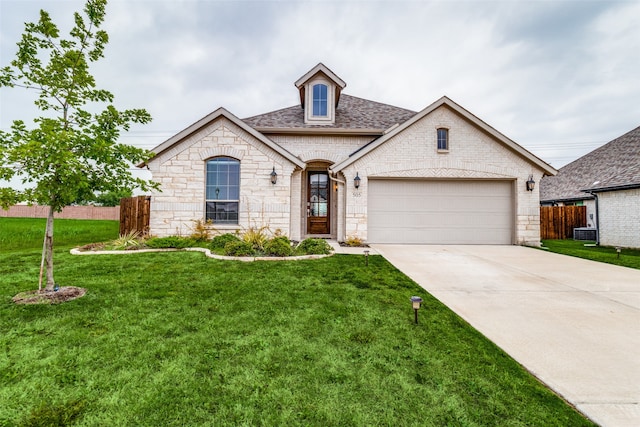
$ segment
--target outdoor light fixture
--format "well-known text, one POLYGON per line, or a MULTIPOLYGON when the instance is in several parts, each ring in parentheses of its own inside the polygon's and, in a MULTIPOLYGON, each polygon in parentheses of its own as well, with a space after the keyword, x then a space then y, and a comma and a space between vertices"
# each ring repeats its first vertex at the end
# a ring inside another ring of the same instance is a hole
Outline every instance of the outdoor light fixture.
POLYGON ((360 185, 361 179, 358 174, 358 172, 357 171, 356 176, 354 179, 354 186, 357 190, 358 189, 360 185))
POLYGON ((531 174, 526 182, 526 190, 529 191, 533 191, 535 187, 535 182, 532 175, 531 174))
POLYGON ((617 257, 618 258, 620 258, 621 251, 621 247, 616 247, 617 257))
POLYGON ((273 167, 273 171, 270 174, 270 179, 271 183, 275 185, 277 182, 277 174, 275 170, 275 167, 273 167))
POLYGON ((422 301, 423 301, 421 297, 416 296, 412 296, 411 298, 412 304, 413 310, 414 308, 415 320, 415 324, 418 324, 418 310, 420 309, 422 301))
POLYGON ((365 260, 365 265, 368 266, 369 264, 368 258, 369 256, 369 252, 371 251, 367 250, 364 250, 365 260))

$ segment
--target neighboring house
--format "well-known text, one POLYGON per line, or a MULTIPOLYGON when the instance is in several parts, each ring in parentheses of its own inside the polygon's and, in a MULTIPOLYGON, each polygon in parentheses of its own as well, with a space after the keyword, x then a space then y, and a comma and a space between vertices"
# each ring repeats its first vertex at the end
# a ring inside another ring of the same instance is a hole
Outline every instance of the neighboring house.
POLYGON ((318 64, 294 83, 301 99, 298 105, 241 120, 221 107, 153 149, 155 156, 146 164, 163 191, 152 195, 150 232, 155 235, 187 234, 195 219, 211 220, 217 232, 233 232, 267 225, 272 232, 281 231, 295 241, 311 236, 344 240, 351 236, 372 243, 496 244, 520 244, 539 245, 539 190, 527 191, 527 181, 539 182, 543 175, 555 174, 556 170, 445 96, 417 112, 343 94, 346 83, 323 64, 318 64))
POLYGON ((598 240, 600 244, 609 246, 640 247, 640 126, 561 168, 556 176, 546 177, 540 182, 540 196, 542 205, 586 205, 589 226, 598 229, 598 240))

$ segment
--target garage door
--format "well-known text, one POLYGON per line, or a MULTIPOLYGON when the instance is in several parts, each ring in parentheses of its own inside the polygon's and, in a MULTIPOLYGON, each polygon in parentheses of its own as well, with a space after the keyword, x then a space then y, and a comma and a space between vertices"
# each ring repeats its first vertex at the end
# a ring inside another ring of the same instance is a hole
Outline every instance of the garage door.
POLYGON ((513 226, 513 193, 511 181, 445 181, 411 180, 369 180, 368 213, 368 241, 374 243, 452 244, 512 244, 513 226))

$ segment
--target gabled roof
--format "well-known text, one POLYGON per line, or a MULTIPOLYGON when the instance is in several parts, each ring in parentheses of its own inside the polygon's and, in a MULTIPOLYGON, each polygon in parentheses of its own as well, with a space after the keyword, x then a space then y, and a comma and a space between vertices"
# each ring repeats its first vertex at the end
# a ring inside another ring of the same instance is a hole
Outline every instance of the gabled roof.
POLYGON ((540 183, 540 199, 545 202, 588 199, 593 197, 583 191, 586 190, 595 192, 631 188, 640 188, 640 126, 633 130, 611 141, 561 168, 555 177, 545 177, 540 183))
POLYGON ((338 86, 342 89, 346 86, 346 83, 322 63, 318 63, 317 65, 306 73, 295 82, 295 87, 299 88, 305 84, 309 80, 321 71, 324 75, 331 80, 338 86))
POLYGON ((150 160, 137 167, 142 167, 156 158, 162 153, 181 141, 200 130, 219 118, 224 117, 266 145, 298 167, 304 169, 305 163, 288 151, 248 125, 224 108, 221 107, 216 110, 165 141, 150 151, 156 153, 150 160))
POLYGON ((413 111, 348 95, 342 95, 340 103, 336 109, 335 123, 331 125, 309 125, 304 123, 304 111, 299 105, 243 119, 246 124, 261 132, 268 133, 300 133, 306 130, 316 133, 320 132, 333 133, 354 133, 376 135, 380 135, 391 126, 405 122, 417 113, 413 111))
POLYGON ((423 118, 441 106, 446 106, 488 134, 492 136, 508 148, 520 155, 543 170, 545 174, 552 175, 558 172, 551 166, 528 151, 456 103, 444 95, 443 97, 433 103, 396 127, 388 130, 385 134, 355 152, 348 158, 332 167, 332 171, 337 172, 343 169, 353 163, 423 118))

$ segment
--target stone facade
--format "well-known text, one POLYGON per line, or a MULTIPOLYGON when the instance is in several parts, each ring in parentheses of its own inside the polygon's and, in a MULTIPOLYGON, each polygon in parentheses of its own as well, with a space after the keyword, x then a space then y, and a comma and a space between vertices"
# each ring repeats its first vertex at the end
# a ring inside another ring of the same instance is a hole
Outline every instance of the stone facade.
POLYGON ((204 220, 205 208, 206 160, 218 156, 230 157, 240 161, 241 185, 239 205, 240 216, 238 225, 212 225, 219 232, 234 232, 253 227, 268 226, 273 232, 280 231, 291 234, 291 184, 294 167, 281 156, 225 118, 220 118, 207 126, 206 128, 175 145, 172 149, 164 152, 148 165, 155 181, 160 183, 162 191, 152 194, 150 228, 151 234, 159 236, 176 235, 189 235, 196 220, 204 220), (274 167, 277 171, 278 179, 275 185, 270 183, 270 174, 274 167))
POLYGON ((634 189, 611 191, 598 193, 598 205, 600 217, 599 223, 600 227, 599 235, 600 239, 600 244, 607 246, 615 246, 640 248, 640 189, 634 189))
MULTIPOLYGON (((309 111, 296 106, 242 120, 221 108, 158 146, 156 156, 146 164, 163 190, 152 195, 150 233, 158 236, 190 234, 195 221, 205 219, 206 161, 219 156, 233 158, 240 162, 239 222, 235 225, 212 225, 219 232, 240 232, 251 227, 268 227, 271 232, 281 231, 295 241, 310 236, 310 230, 326 230, 308 224, 310 200, 309 177, 328 174, 327 205, 329 232, 320 236, 342 241, 352 236, 368 241, 368 180, 375 178, 442 180, 499 180, 513 183, 512 244, 539 245, 539 191, 526 191, 525 183, 530 176, 538 183, 544 174, 553 174, 555 170, 447 98, 442 98, 418 113, 368 100, 342 95, 343 104, 330 107, 326 126, 308 122, 309 111), (449 145, 447 150, 437 150, 437 128, 449 129, 449 145), (278 176, 276 185, 270 183, 270 173, 275 169, 278 176), (359 189, 353 185, 356 175, 361 179, 359 189)), ((299 88, 323 78, 332 81, 337 101, 345 84, 320 63, 296 83, 299 88)), ((304 91, 300 91, 302 105, 311 105, 304 91)))

